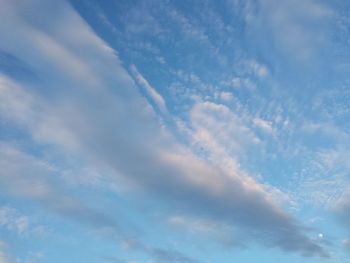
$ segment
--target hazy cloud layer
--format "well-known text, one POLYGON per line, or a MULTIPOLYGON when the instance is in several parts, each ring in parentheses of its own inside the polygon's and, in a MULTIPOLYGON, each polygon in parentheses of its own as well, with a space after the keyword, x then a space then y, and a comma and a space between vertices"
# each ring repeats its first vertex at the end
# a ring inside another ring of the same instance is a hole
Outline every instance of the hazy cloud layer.
MULTIPOLYGON (((146 100, 138 92, 132 79, 123 67, 116 53, 100 39, 70 5, 64 2, 47 2, 43 1, 23 2, 3 1, 0 13, 0 49, 13 56, 34 71, 39 79, 28 82, 21 82, 4 75, 0 75, 0 113, 2 118, 28 132, 35 144, 53 148, 68 156, 76 156, 99 167, 110 167, 119 175, 114 180, 122 180, 132 188, 144 190, 170 205, 178 211, 220 222, 244 229, 244 239, 256 241, 264 245, 278 247, 286 251, 297 252, 303 255, 328 257, 327 251, 317 242, 308 237, 308 230, 299 221, 279 207, 265 188, 235 164, 233 159, 227 159, 227 165, 196 155, 188 146, 178 143, 167 127, 146 100), (47 23, 38 25, 38 19, 47 23)), ((71 197, 53 179, 56 171, 47 163, 29 152, 24 153, 9 146, 1 145, 1 189, 8 194, 36 200, 49 210, 94 226, 99 225, 118 229, 118 224, 104 213, 93 210, 83 203, 71 197)), ((223 156, 228 158, 229 152, 222 151, 224 142, 230 141, 229 147, 232 152, 239 152, 241 144, 255 144, 259 141, 237 116, 224 106, 211 103, 199 103, 192 109, 191 116, 193 136, 217 157, 223 156), (218 135, 220 125, 229 124, 221 129, 228 133, 218 135)), ((151 252, 161 262, 196 262, 178 252, 174 252, 153 248, 151 252)), ((143 86, 163 113, 167 111, 164 100, 137 71, 136 67, 131 68, 139 84, 143 86)), ((269 133, 272 129, 266 121, 258 120, 255 124, 269 133)))

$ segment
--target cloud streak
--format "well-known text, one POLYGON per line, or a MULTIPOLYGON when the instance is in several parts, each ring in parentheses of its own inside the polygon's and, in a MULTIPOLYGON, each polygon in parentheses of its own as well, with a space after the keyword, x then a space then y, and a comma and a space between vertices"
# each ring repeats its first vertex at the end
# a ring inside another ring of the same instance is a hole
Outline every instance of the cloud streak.
POLYGON ((165 102, 164 98, 159 94, 155 88, 151 86, 147 80, 142 76, 138 70, 135 65, 131 65, 131 71, 137 81, 138 84, 142 86, 145 90, 147 94, 153 101, 157 106, 162 113, 167 113, 168 111, 165 102))

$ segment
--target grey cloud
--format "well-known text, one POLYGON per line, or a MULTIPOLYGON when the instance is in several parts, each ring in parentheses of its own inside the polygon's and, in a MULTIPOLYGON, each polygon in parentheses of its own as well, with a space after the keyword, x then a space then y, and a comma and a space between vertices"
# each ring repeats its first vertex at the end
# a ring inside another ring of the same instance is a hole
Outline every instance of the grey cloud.
POLYGON ((339 201, 333 206, 334 211, 339 219, 346 228, 350 231, 350 195, 349 193, 345 193, 339 201))
POLYGON ((127 261, 113 256, 104 256, 103 259, 105 262, 120 263, 127 263, 127 261))
MULTIPOLYGON (((178 262, 189 263, 199 262, 176 250, 166 249, 150 246, 145 244, 139 239, 130 239, 131 234, 127 230, 126 225, 121 226, 115 218, 100 211, 89 207, 79 199, 73 196, 68 192, 63 183, 54 176, 55 170, 43 161, 7 145, 0 144, 0 164, 1 168, 0 175, 0 187, 2 194, 24 198, 30 201, 35 201, 46 209, 75 222, 91 226, 101 234, 111 239, 120 243, 126 243, 129 249, 142 252, 148 255, 157 262, 163 262, 176 263, 178 262)), ((0 207, 0 226, 3 225, 9 228, 13 228, 20 233, 24 230, 22 224, 21 217, 17 215, 15 210, 0 207)), ((114 262, 128 262, 112 257, 107 257, 104 259, 114 262)), ((0 259, 5 258, 6 255, 0 253, 0 259)))
POLYGON ((46 163, 32 156, 22 152, 8 145, 0 144, 0 187, 2 195, 6 194, 12 196, 23 198, 27 200, 33 200, 37 202, 46 209, 77 222, 101 228, 106 228, 121 235, 121 230, 116 219, 104 213, 89 207, 83 202, 69 193, 62 182, 54 175, 58 173, 46 163))
POLYGON ((0 241, 0 262, 3 263, 11 263, 10 258, 8 254, 7 247, 7 243, 1 240, 0 241))
POLYGON ((343 239, 341 242, 342 247, 346 250, 350 251, 350 239, 343 239))
POLYGON ((157 260, 159 262, 178 263, 194 263, 198 262, 198 261, 187 256, 177 251, 161 249, 157 248, 152 250, 152 253, 157 260))
POLYGON ((347 191, 333 207, 333 211, 336 218, 345 229, 346 233, 345 236, 347 237, 340 241, 340 243, 342 247, 345 251, 350 251, 350 240, 349 236, 350 230, 350 195, 347 191))
POLYGON ((188 256, 183 253, 173 249, 166 249, 158 247, 148 245, 136 239, 129 239, 124 241, 128 249, 140 251, 144 252, 152 258, 152 262, 163 263, 161 262, 174 263, 199 263, 199 261, 193 258, 188 256))

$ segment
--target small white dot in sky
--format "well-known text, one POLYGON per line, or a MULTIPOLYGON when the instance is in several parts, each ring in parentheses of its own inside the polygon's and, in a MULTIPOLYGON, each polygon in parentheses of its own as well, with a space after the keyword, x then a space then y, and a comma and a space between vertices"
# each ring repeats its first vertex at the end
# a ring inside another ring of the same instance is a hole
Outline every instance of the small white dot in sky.
POLYGON ((319 233, 318 236, 321 240, 323 238, 323 234, 321 233, 319 233))

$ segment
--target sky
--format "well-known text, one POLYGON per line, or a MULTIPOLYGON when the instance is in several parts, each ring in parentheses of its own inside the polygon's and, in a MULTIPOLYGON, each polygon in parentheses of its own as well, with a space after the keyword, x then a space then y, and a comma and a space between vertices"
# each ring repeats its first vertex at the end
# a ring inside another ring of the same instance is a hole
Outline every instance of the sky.
POLYGON ((117 263, 230 263, 234 262, 345 263, 350 256, 350 19, 350 2, 343 0, 195 0, 191 1, 177 0, 61 0, 0 0, 0 263, 112 262, 117 263))

